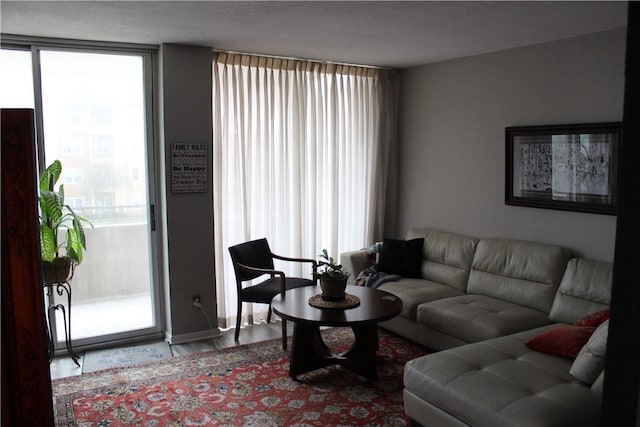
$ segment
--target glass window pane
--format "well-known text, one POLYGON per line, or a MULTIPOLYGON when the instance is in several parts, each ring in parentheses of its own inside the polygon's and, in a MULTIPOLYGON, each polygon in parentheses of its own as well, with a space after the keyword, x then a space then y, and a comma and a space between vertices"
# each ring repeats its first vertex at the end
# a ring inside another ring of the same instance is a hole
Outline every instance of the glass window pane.
MULTIPOLYGON (((57 158, 62 162, 63 170, 60 182, 64 183, 65 199, 80 214, 92 222, 95 228, 86 227, 87 247, 82 264, 77 268, 73 279, 72 320, 72 336, 74 340, 152 327, 154 322, 149 246, 146 159, 146 143, 143 65, 143 56, 76 52, 42 51, 40 55, 41 69, 45 158, 48 165, 57 158)), ((58 328, 59 339, 64 328, 58 328)))
POLYGON ((31 51, 0 49, 0 107, 5 108, 34 108, 34 96, 32 70, 31 51))

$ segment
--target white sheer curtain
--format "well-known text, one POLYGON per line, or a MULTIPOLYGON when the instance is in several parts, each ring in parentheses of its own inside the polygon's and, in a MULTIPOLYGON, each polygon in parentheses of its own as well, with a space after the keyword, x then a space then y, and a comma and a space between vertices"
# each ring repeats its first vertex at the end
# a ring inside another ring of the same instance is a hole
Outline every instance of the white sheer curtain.
MULTIPOLYGON (((213 108, 214 232, 216 256, 216 275, 219 325, 224 328, 235 324, 236 298, 235 278, 227 247, 246 241, 266 237, 273 252, 287 256, 313 258, 325 247, 336 259, 342 251, 359 248, 382 237, 388 183, 393 181, 393 166, 396 153, 397 75, 393 71, 246 55, 217 53, 213 65, 213 108)), ((265 315, 267 306, 247 304, 243 309, 244 321, 257 321, 265 315)), ((310 273, 300 265, 277 264, 287 274, 309 277, 310 273)))

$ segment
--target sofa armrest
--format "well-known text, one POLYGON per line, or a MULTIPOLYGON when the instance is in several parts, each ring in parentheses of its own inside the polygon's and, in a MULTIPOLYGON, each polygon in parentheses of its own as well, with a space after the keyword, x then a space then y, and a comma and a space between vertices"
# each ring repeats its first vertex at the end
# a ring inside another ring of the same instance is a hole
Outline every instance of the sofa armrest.
POLYGON ((350 273, 347 284, 353 285, 359 273, 364 269, 371 266, 375 263, 375 259, 374 252, 362 249, 360 250, 349 251, 340 254, 340 263, 346 271, 350 273))

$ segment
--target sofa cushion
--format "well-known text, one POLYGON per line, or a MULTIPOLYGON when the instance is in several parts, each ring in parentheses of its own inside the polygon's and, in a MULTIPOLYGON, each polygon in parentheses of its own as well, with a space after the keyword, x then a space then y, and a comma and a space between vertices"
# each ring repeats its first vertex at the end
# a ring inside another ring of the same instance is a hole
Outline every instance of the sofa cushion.
POLYGON ((560 325, 542 332, 529 340, 524 344, 530 349, 562 357, 573 360, 588 341, 595 329, 594 327, 586 327, 567 325, 560 325))
POLYGON ((417 306, 417 322, 437 331, 453 336, 466 342, 476 342, 539 327, 550 323, 546 314, 543 312, 508 302, 481 295, 464 295, 435 301, 417 306))
POLYGON ((576 381, 568 372, 572 361, 527 349, 524 343, 543 329, 534 330, 442 351, 412 360, 405 365, 404 376, 405 389, 425 401, 467 424, 475 426, 542 426, 551 427, 580 426, 598 426, 600 407, 599 395, 576 381))
POLYGON ((555 322, 572 324, 585 316, 608 308, 610 301, 612 274, 612 263, 578 258, 573 258, 568 263, 549 315, 550 319, 555 322))
POLYGON ((385 273, 398 275, 409 278, 421 278, 421 273, 422 255, 424 240, 423 238, 419 238, 407 240, 388 239, 385 239, 379 255, 379 261, 377 265, 377 270, 385 273))
POLYGON ((592 385, 604 368, 608 333, 608 319, 596 329, 586 344, 582 348, 578 354, 570 370, 570 374, 580 381, 588 385, 592 385))
POLYGON ((604 381, 605 374, 605 370, 603 369, 597 377, 591 386, 591 390, 601 396, 602 398, 604 381))
POLYGON ((505 239, 482 239, 478 242, 469 278, 467 292, 489 296, 549 313, 555 295, 570 257, 570 252, 558 246, 539 243, 505 239))
POLYGON ((477 239, 463 235, 440 231, 419 228, 415 228, 408 231, 406 239, 424 238, 423 255, 421 271, 423 278, 438 283, 453 287, 462 291, 466 290, 468 277, 476 247, 477 239))
POLYGON ((457 289, 427 280, 403 278, 397 281, 391 282, 387 282, 379 286, 378 289, 389 292, 397 296, 402 300, 403 306, 400 316, 416 321, 417 310, 417 306, 423 303, 456 296, 463 295, 463 292, 457 289))

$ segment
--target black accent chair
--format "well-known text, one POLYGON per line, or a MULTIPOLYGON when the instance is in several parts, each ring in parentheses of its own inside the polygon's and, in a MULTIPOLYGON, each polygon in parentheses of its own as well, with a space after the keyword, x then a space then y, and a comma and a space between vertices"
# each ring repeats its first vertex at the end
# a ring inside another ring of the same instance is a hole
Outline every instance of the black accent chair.
MULTIPOLYGON (((238 301, 237 317, 235 335, 235 340, 238 341, 240 330, 242 307, 243 302, 270 304, 266 323, 270 323, 272 313, 271 302, 274 297, 286 290, 306 286, 316 286, 316 280, 288 277, 281 271, 274 270, 274 259, 295 262, 311 263, 314 274, 317 270, 317 261, 311 259, 293 258, 277 255, 271 252, 266 237, 229 247, 236 278, 238 301), (243 288, 242 282, 253 280, 264 275, 270 275, 267 279, 257 284, 243 288)), ((283 349, 287 349, 286 321, 282 319, 283 349)))

